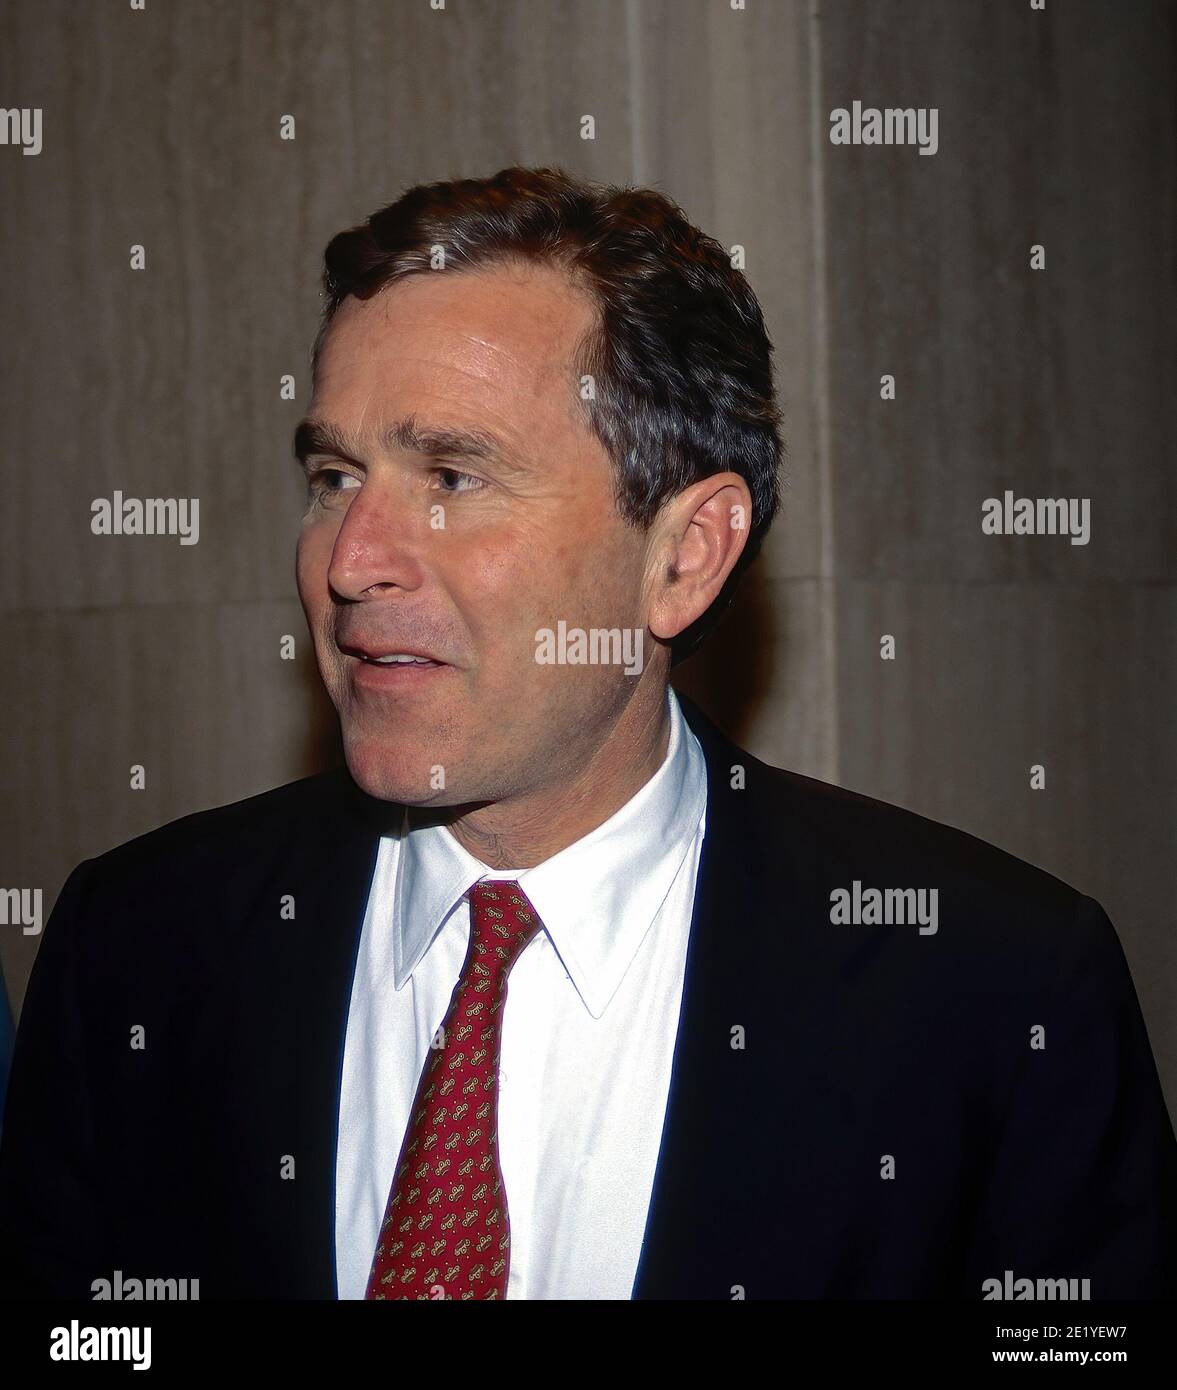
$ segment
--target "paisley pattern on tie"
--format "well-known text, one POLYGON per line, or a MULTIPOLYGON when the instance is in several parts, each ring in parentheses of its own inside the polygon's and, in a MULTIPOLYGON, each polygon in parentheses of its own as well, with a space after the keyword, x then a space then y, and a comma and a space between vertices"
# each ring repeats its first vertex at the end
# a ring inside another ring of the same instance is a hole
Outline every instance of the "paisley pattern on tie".
POLYGON ((422 1073, 397 1164, 365 1296, 368 1300, 504 1299, 511 1251, 508 1211, 498 1153, 498 1083, 502 1020, 509 970, 542 924, 516 880, 478 882, 468 891, 471 907, 471 933, 466 958, 448 1009, 422 1073))

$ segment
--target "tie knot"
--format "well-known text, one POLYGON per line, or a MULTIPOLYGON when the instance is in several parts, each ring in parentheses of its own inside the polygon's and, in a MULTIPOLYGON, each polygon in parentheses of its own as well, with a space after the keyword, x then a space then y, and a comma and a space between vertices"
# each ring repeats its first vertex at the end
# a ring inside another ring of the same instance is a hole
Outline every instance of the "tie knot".
POLYGON ((496 976, 509 970, 524 948, 541 926, 540 918, 517 881, 513 880, 478 881, 469 891, 472 921, 472 949, 483 969, 496 976))

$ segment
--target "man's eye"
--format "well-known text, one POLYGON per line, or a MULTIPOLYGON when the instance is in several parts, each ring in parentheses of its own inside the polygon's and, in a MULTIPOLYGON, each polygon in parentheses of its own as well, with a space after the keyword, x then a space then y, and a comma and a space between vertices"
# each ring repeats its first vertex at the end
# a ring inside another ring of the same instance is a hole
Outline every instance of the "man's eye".
POLYGON ((350 481, 359 487, 359 480, 341 470, 332 468, 318 468, 311 473, 308 480, 308 485, 312 495, 317 496, 327 493, 336 493, 352 489, 345 485, 350 481), (334 480, 340 480, 337 486, 334 480))
POLYGON ((442 479, 446 485, 442 487, 441 491, 454 491, 458 492, 478 490, 485 486, 484 482, 475 476, 450 467, 438 467, 433 470, 434 475, 442 479), (455 481, 463 482, 471 486, 448 486, 455 481))

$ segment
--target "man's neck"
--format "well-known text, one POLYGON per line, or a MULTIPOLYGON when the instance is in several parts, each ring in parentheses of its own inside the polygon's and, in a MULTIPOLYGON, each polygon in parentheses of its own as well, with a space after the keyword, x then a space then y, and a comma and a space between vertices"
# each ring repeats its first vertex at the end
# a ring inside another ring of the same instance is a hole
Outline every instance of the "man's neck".
POLYGON ((667 756, 670 734, 670 716, 665 686, 659 700, 632 700, 610 737, 570 783, 541 790, 523 802, 500 802, 483 805, 455 818, 447 827, 464 849, 491 868, 522 869, 538 865, 591 832, 615 814, 655 775, 667 756))

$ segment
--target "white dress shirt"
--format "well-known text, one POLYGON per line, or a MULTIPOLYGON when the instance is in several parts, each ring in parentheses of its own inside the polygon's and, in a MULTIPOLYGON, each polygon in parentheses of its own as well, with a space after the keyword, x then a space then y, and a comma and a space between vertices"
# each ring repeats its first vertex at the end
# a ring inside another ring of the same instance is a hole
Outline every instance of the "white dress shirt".
POLYGON ((465 961, 471 923, 466 891, 480 879, 517 879, 544 924, 511 969, 503 1018, 499 1100, 499 1154, 511 1225, 508 1299, 629 1299, 637 1270, 665 1115, 707 801, 705 758, 669 687, 670 739, 659 770, 607 822, 537 866, 520 870, 490 869, 464 849, 444 825, 410 827, 407 811, 399 833, 382 837, 363 924, 347 1022, 338 1133, 335 1235, 338 1297, 362 1300, 419 1077, 465 961))

